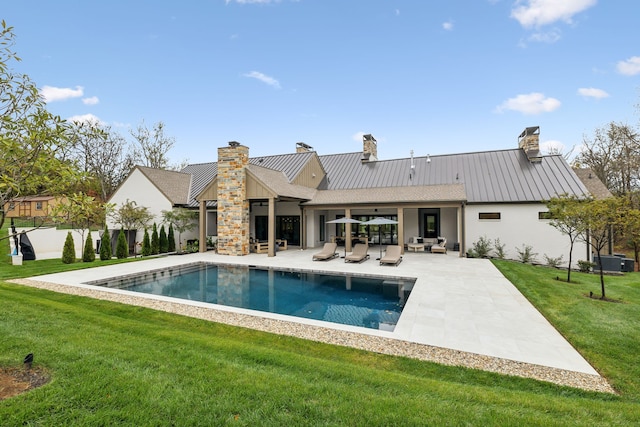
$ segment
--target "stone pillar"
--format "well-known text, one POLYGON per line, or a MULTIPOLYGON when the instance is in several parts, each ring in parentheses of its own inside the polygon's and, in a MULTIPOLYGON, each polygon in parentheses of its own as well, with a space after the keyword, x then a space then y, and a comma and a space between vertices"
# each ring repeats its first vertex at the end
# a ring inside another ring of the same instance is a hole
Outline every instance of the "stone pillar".
POLYGON ((218 166, 217 185, 218 189, 217 208, 218 234, 218 253, 225 255, 249 255, 249 243, 250 223, 249 204, 247 196, 246 173, 245 169, 248 162, 249 149, 236 142, 230 142, 228 147, 222 147, 218 149, 218 166))
POLYGON ((363 153, 367 161, 377 161, 377 143, 374 137, 370 134, 365 134, 367 135, 363 135, 363 153))

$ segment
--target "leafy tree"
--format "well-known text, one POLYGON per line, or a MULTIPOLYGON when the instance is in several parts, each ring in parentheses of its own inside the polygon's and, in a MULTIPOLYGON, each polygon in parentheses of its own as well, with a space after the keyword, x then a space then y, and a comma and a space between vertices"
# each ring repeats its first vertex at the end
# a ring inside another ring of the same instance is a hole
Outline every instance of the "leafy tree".
POLYGON ((63 248, 62 258, 62 262, 66 264, 75 263, 75 247, 73 239, 71 232, 68 232, 65 241, 63 248))
POLYGON ((196 220, 198 216, 198 212, 183 208, 177 208, 170 211, 163 210, 162 213, 164 221, 171 224, 178 232, 178 239, 179 247, 178 252, 181 253, 182 251, 181 233, 194 229, 196 225, 196 220))
POLYGON ((148 223, 153 219, 153 215, 149 211, 147 207, 141 206, 137 206, 136 202, 128 200, 110 213, 111 219, 122 228, 127 231, 127 237, 129 237, 131 232, 140 229, 146 229, 148 223))
POLYGON ((144 256, 148 256, 152 254, 152 250, 151 245, 149 234, 147 229, 144 230, 144 235, 142 244, 141 255, 144 256))
POLYGON ((14 38, 13 27, 8 26, 3 19, 0 24, 0 154, 0 220, 0 229, 5 221, 4 205, 17 197, 28 195, 62 194, 77 184, 82 176, 73 163, 61 159, 66 148, 69 144, 69 127, 67 123, 47 111, 45 101, 40 95, 36 84, 26 75, 18 74, 12 71, 11 63, 21 61, 13 50, 14 38))
POLYGON ((51 215, 56 222, 61 223, 70 223, 76 232, 81 235, 81 243, 84 248, 84 238, 85 232, 93 226, 104 222, 106 213, 107 205, 83 193, 75 193, 67 198, 67 200, 60 203, 52 211, 51 215))
POLYGON ((122 259, 127 258, 129 253, 127 241, 125 235, 124 231, 121 227, 118 237, 116 248, 116 256, 118 259, 122 259))
POLYGON ((165 136, 164 131, 164 122, 157 122, 152 129, 147 128, 143 121, 136 129, 131 131, 131 134, 137 144, 134 156, 137 162, 141 162, 144 166, 161 169, 166 169, 169 165, 169 160, 167 156, 168 151, 172 148, 175 143, 175 138, 171 137, 165 136))
POLYGON ((586 201, 575 196, 570 196, 565 194, 547 201, 547 207, 549 210, 550 220, 549 224, 554 227, 563 234, 567 235, 570 241, 567 275, 567 282, 571 283, 571 275, 572 255, 575 242, 584 233, 586 224, 578 213, 582 206, 586 201))
POLYGON ((91 262, 95 261, 95 253, 92 240, 91 233, 88 233, 88 235, 84 246, 83 257, 83 262, 91 262))
POLYGON ((169 248, 169 244, 167 236, 164 225, 161 225, 159 236, 159 252, 162 253, 167 253, 169 248))
POLYGON ((155 224, 154 222, 151 237, 151 254, 155 255, 160 253, 160 245, 156 222, 155 224))
POLYGON ((109 231, 105 223, 104 231, 102 235, 100 249, 100 260, 104 261, 105 260, 110 260, 112 256, 112 251, 110 238, 109 231))
POLYGON ((175 238, 174 233, 173 226, 171 223, 169 226, 168 236, 167 241, 168 239, 168 252, 174 252, 176 251, 175 242, 175 238))
MULTIPOLYGON (((582 205, 576 211, 576 215, 579 221, 583 223, 583 230, 580 237, 585 242, 595 251, 599 265, 602 267, 601 256, 603 250, 610 242, 612 230, 614 227, 622 225, 624 212, 625 212, 626 200, 619 197, 605 198, 607 199, 592 200, 582 205)), ((602 268, 600 268, 601 300, 606 298, 605 290, 604 273, 602 268)))

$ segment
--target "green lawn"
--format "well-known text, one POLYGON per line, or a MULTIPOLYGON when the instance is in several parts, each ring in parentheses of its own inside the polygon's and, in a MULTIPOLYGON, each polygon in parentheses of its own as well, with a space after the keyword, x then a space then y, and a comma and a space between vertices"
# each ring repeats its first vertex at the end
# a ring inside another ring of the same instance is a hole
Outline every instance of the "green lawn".
MULTIPOLYGON (((607 278, 607 294, 623 303, 608 303, 583 297, 591 291, 599 291, 597 276, 575 274, 576 285, 556 280, 561 271, 498 260, 496 264, 620 392, 617 396, 583 391, 531 380, 377 354, 203 321, 131 306, 24 287, 0 281, 0 365, 19 366, 25 354, 35 353, 35 366, 47 368, 53 380, 48 385, 0 402, 0 425, 186 425, 545 425, 640 425, 640 374, 637 364, 640 349, 639 274, 607 278)), ((51 273, 63 265, 54 261, 34 261, 42 266, 40 273, 51 273)), ((10 278, 19 268, 0 262, 0 277, 10 278)))

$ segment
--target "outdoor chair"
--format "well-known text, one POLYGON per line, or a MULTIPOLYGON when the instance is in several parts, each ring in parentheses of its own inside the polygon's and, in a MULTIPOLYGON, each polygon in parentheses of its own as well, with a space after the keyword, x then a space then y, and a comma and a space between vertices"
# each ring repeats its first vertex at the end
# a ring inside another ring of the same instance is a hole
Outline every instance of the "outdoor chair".
POLYGON ((446 244, 447 243, 446 238, 442 237, 438 237, 438 239, 437 243, 432 246, 431 249, 431 253, 440 253, 445 254, 447 253, 446 244))
POLYGON ((323 248, 320 252, 316 253, 312 256, 313 261, 320 260, 324 261, 325 260, 329 260, 334 258, 339 255, 336 251, 337 247, 337 243, 325 243, 323 248))
POLYGON ((380 259, 380 265, 393 265, 398 266, 402 260, 402 254, 401 256, 402 251, 400 245, 390 245, 386 247, 385 255, 380 259))
POLYGON ((345 256, 345 262, 356 262, 360 263, 364 261, 369 258, 368 251, 368 244, 356 244, 353 249, 353 252, 350 254, 345 256))

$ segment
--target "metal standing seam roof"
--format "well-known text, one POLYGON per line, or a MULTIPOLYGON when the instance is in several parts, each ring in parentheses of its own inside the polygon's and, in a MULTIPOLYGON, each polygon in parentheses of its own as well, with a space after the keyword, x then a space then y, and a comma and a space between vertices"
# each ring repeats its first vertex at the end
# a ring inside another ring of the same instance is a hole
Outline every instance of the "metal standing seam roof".
POLYGON ((323 156, 319 156, 327 173, 327 178, 318 190, 339 190, 396 187, 406 187, 460 184, 464 185, 468 203, 537 202, 565 193, 583 197, 588 196, 589 192, 562 156, 546 156, 539 162, 531 163, 521 149, 506 150, 409 158, 370 162, 361 162, 362 153, 349 153, 323 156), (413 161, 414 169, 410 168, 413 161))
MULTIPOLYGON (((530 162, 522 149, 510 149, 493 151, 408 158, 362 162, 362 152, 317 156, 327 174, 317 191, 298 188, 290 183, 316 153, 308 152, 249 158, 249 165, 258 166, 255 173, 281 195, 309 200, 308 204, 333 203, 346 203, 418 201, 465 201, 469 203, 505 203, 540 202, 564 193, 581 197, 589 197, 589 191, 561 155, 545 156, 538 162, 530 162), (280 175, 270 174, 268 170, 279 171, 280 175)), ((195 197, 217 176, 217 162, 188 165, 181 172, 193 175, 189 197, 191 206, 198 206, 195 197)))

